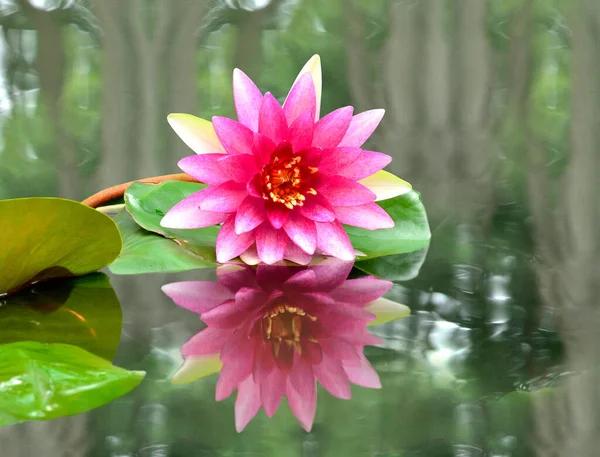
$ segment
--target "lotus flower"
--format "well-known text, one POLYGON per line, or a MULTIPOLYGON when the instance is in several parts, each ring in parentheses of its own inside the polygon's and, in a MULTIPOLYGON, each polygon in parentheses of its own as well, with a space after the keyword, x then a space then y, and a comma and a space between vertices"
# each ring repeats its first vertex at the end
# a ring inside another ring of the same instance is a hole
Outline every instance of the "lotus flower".
POLYGON ((168 118, 169 123, 186 144, 198 154, 182 159, 178 165, 186 173, 207 184, 207 188, 188 197, 173 207, 161 221, 163 227, 185 229, 199 228, 222 223, 216 244, 217 260, 222 263, 240 255, 252 247, 262 262, 272 264, 286 257, 312 255, 317 251, 346 260, 354 259, 354 252, 342 223, 372 230, 393 227, 394 222, 375 201, 396 196, 411 190, 408 183, 381 169, 391 162, 391 156, 361 149, 382 119, 385 110, 377 109, 353 115, 353 108, 349 106, 338 109, 320 119, 321 71, 319 56, 313 56, 301 71, 282 106, 271 93, 262 94, 254 83, 242 71, 235 69, 233 76, 233 92, 238 121, 222 117, 213 117, 212 123, 187 114, 171 114, 168 118))
POLYGON ((363 354, 363 346, 382 343, 365 329, 368 322, 375 322, 377 312, 384 314, 380 322, 409 315, 408 308, 380 297, 391 288, 392 283, 372 277, 346 280, 352 266, 352 262, 341 262, 331 258, 320 264, 308 267, 269 266, 261 263, 256 269, 249 266, 225 265, 217 270, 219 282, 181 282, 164 286, 163 291, 179 305, 198 313, 207 327, 188 341, 181 350, 186 362, 174 378, 174 382, 186 382, 217 371, 222 366, 216 389, 216 401, 226 399, 237 389, 235 408, 236 429, 241 432, 262 406, 267 416, 272 417, 285 395, 292 411, 304 429, 310 432, 316 411, 316 379, 333 396, 343 399, 351 398, 350 382, 364 387, 381 388, 379 377, 363 354))

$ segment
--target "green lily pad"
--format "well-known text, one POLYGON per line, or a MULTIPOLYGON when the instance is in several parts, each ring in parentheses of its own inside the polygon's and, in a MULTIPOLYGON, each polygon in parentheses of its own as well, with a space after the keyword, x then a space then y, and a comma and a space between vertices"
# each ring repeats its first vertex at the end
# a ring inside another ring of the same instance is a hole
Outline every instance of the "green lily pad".
POLYGON ((106 275, 98 273, 83 277, 37 284, 21 292, 0 299, 0 344, 11 343, 30 340, 45 343, 66 343, 75 345, 108 360, 112 360, 116 352, 120 339, 122 324, 122 313, 118 299, 106 275))
MULTIPOLYGON (((125 195, 126 208, 133 217, 134 223, 121 214, 116 220, 122 232, 125 245, 120 257, 110 266, 112 273, 123 274, 162 272, 175 272, 214 266, 216 239, 219 230, 219 226, 190 230, 178 230, 161 227, 160 222, 169 209, 186 197, 205 188, 205 184, 174 181, 168 181, 158 185, 154 184, 134 183, 128 189, 125 195), (136 227, 136 223, 143 228, 136 227)), ((366 255, 357 267, 369 272, 379 268, 376 264, 366 263, 373 258, 424 251, 419 254, 387 260, 402 265, 402 272, 398 275, 398 279, 414 277, 420 266, 431 236, 426 214, 418 193, 412 191, 398 197, 379 202, 397 224, 393 229, 371 231, 353 227, 345 227, 355 248, 366 255)))
POLYGON ((26 341, 17 343, 0 345, 0 427, 30 420, 46 420, 88 411, 108 403, 122 396, 137 387, 146 375, 142 372, 130 371, 114 366, 109 362, 76 346, 64 344, 45 344, 37 342, 26 341))
POLYGON ((160 224, 163 217, 173 206, 190 195, 206 188, 205 184, 178 181, 167 181, 157 185, 153 184, 134 183, 126 190, 125 199, 126 208, 140 226, 148 231, 158 233, 174 240, 206 260, 212 261, 216 260, 215 247, 219 227, 215 226, 198 229, 181 230, 164 228, 160 224))
POLYGON ((391 216, 395 223, 394 227, 389 229, 373 230, 373 231, 355 227, 345 226, 347 232, 354 248, 366 254, 365 260, 377 257, 408 253, 423 250, 429 245, 431 234, 426 213, 419 194, 415 191, 411 191, 400 196, 378 202, 381 207, 391 216))
POLYGON ((418 275, 419 271, 425 260, 428 249, 426 248, 418 251, 395 255, 378 257, 363 261, 356 262, 355 267, 362 271, 376 276, 380 278, 395 281, 407 281, 413 279, 418 275))
POLYGON ((138 225, 127 212, 123 211, 115 219, 123 237, 124 244, 120 256, 108 267, 112 273, 121 275, 132 274, 178 272, 202 268, 214 268, 217 263, 205 259, 197 255, 173 241, 162 236, 145 230, 138 225))
POLYGON ((91 208, 77 202, 58 198, 25 198, 0 201, 0 238, 5 241, 0 251, 0 294, 13 293, 30 284, 51 278, 77 276, 99 270, 112 262, 117 256, 121 248, 121 238, 115 223, 107 216, 91 208))

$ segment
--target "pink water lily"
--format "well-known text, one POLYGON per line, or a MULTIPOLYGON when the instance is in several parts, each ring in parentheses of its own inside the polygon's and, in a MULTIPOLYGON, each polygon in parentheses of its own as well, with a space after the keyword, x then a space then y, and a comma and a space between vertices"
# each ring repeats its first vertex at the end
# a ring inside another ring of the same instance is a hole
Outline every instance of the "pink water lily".
POLYGON ((235 409, 236 429, 241 432, 262 406, 267 416, 272 417, 285 395, 290 408, 304 429, 310 432, 316 412, 316 380, 334 397, 350 399, 350 382, 365 387, 380 388, 379 377, 363 354, 364 346, 382 342, 367 331, 366 323, 375 322, 377 314, 381 312, 384 321, 408 315, 410 311, 404 306, 380 297, 391 288, 392 283, 372 277, 346 280, 352 266, 352 262, 341 262, 331 258, 319 264, 307 267, 270 266, 262 264, 255 269, 249 266, 226 265, 218 269, 219 283, 199 281, 174 283, 163 287, 163 291, 179 305, 198 313, 207 327, 188 341, 181 350, 187 361, 175 377, 175 382, 185 382, 221 369, 216 389, 216 400, 223 400, 237 390, 235 409))
POLYGON ((216 250, 218 262, 225 262, 253 248, 262 262, 272 264, 285 258, 298 257, 298 250, 309 256, 317 251, 346 260, 354 259, 354 252, 342 223, 372 230, 393 227, 394 222, 375 201, 396 196, 410 190, 410 184, 382 170, 391 160, 391 156, 360 148, 376 129, 384 114, 384 110, 373 110, 353 115, 353 108, 349 106, 338 109, 320 118, 321 70, 319 57, 314 55, 305 66, 294 83, 282 107, 270 92, 263 95, 254 83, 241 71, 236 69, 233 76, 233 92, 238 121, 222 117, 213 117, 212 123, 187 114, 172 114, 167 119, 177 134, 198 154, 180 160, 179 168, 205 184, 207 188, 188 197, 173 207, 162 220, 161 225, 171 228, 190 229, 222 224, 217 240, 216 250))

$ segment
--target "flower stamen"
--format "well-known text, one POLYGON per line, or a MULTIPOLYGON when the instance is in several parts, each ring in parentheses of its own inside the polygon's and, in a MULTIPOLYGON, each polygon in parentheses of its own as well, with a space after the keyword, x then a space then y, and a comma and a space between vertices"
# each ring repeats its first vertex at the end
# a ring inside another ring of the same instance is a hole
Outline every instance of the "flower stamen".
POLYGON ((313 322, 317 321, 316 317, 305 312, 303 309, 286 304, 280 304, 273 308, 263 316, 263 331, 264 337, 268 340, 299 342, 302 336, 305 325, 305 318, 313 322))
POLYGON ((291 210, 295 207, 299 207, 303 206, 306 199, 306 194, 316 195, 316 191, 312 187, 308 187, 307 182, 310 176, 318 171, 317 167, 309 166, 304 163, 301 155, 292 155, 290 146, 283 143, 283 146, 277 149, 285 156, 273 155, 269 164, 265 165, 262 170, 261 177, 263 188, 263 199, 282 204, 291 210))

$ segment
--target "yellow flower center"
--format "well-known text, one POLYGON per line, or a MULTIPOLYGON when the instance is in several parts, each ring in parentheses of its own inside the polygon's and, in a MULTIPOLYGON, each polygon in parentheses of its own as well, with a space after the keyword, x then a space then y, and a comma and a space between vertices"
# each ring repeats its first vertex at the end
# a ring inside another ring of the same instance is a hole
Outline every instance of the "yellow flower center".
POLYGON ((286 157, 284 159, 274 154, 270 163, 265 166, 262 171, 263 198, 278 203, 284 204, 288 209, 292 209, 296 206, 303 206, 307 194, 317 195, 315 189, 311 187, 307 187, 306 182, 307 177, 317 172, 317 168, 304 165, 300 156, 286 157))
POLYGON ((315 322, 317 318, 307 313, 300 308, 291 306, 288 304, 281 304, 276 306, 270 311, 263 316, 263 332, 265 339, 273 341, 273 351, 276 358, 281 357, 282 344, 286 353, 296 351, 300 355, 302 351, 300 342, 301 338, 306 338, 312 342, 316 342, 306 327, 306 321, 309 320, 315 322))

